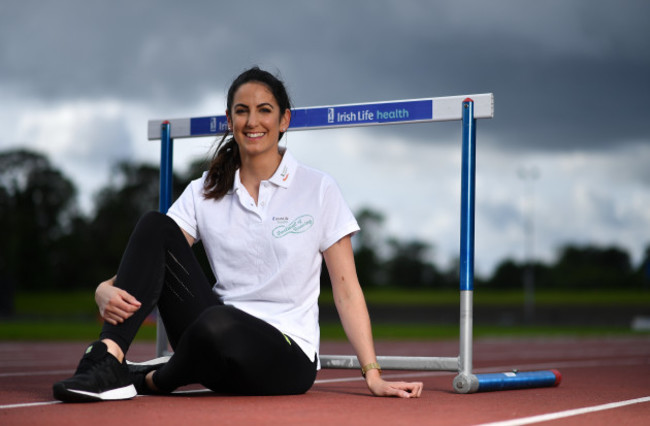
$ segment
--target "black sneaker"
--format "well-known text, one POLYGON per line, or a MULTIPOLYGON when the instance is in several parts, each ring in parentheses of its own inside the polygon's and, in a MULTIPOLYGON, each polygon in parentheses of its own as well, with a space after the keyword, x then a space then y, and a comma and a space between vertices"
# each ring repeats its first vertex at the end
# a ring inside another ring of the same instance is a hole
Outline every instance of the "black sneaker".
POLYGON ((127 361, 128 370, 131 382, 134 384, 136 390, 139 395, 152 395, 161 393, 150 389, 146 382, 145 378, 148 373, 156 370, 166 364, 170 357, 166 356, 139 363, 127 361))
POLYGON ((136 396, 137 392, 130 379, 127 365, 119 362, 112 354, 108 353, 106 345, 99 340, 90 345, 87 349, 79 364, 75 373, 72 377, 54 384, 53 393, 55 398, 64 402, 84 402, 129 399, 136 396))

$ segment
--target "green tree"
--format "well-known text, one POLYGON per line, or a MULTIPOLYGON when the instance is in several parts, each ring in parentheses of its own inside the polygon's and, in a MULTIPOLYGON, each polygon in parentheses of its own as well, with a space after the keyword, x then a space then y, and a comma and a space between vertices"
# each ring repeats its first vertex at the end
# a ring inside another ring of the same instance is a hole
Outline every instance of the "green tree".
MULTIPOLYGON (((524 276, 527 265, 519 263, 512 259, 507 258, 499 263, 491 277, 487 280, 486 284, 492 289, 522 289, 524 285, 524 276)), ((532 264, 534 280, 536 288, 547 288, 553 286, 549 279, 550 268, 541 262, 535 262, 532 264)))
POLYGON ((619 287, 629 285, 632 280, 632 268, 629 253, 617 247, 607 247, 603 248, 591 246, 583 246, 567 245, 561 251, 558 259, 553 270, 553 280, 556 284, 564 287, 587 288, 619 287))
POLYGON ((524 272, 524 267, 511 259, 507 259, 498 264, 491 278, 488 282, 489 288, 506 288, 510 289, 517 288, 522 288, 522 279, 524 272))
POLYGON ((650 289, 650 245, 647 245, 644 252, 644 256, 640 263, 638 268, 635 274, 636 275, 638 284, 642 286, 642 288, 646 290, 650 289))
POLYGON ((387 276, 388 280, 391 285, 406 287, 430 287, 441 284, 440 274, 432 262, 426 260, 433 248, 428 244, 417 240, 402 242, 392 238, 389 242, 392 252, 392 256, 386 261, 387 276))
POLYGON ((384 221, 384 217, 381 213, 365 207, 356 214, 356 218, 361 230, 354 236, 354 244, 355 248, 354 253, 356 268, 360 283, 364 286, 375 286, 384 284, 386 280, 384 266, 379 254, 382 242, 381 238, 382 234, 382 228, 384 221))
POLYGON ((32 290, 38 288, 55 288, 58 282, 59 268, 64 259, 56 253, 58 240, 67 234, 78 217, 75 186, 62 172, 55 168, 43 154, 21 149, 0 153, 0 224, 3 230, 3 236, 0 240, 0 279, 14 283, 19 290, 32 290))
MULTIPOLYGON (((95 201, 95 211, 92 219, 85 230, 79 229, 85 246, 93 249, 88 250, 85 261, 90 267, 93 277, 87 277, 95 286, 100 280, 109 278, 115 274, 132 230, 141 216, 145 213, 159 208, 159 168, 153 165, 122 162, 115 165, 109 183, 96 194, 95 201)), ((182 189, 182 183, 175 175, 173 193, 177 197, 182 189)))

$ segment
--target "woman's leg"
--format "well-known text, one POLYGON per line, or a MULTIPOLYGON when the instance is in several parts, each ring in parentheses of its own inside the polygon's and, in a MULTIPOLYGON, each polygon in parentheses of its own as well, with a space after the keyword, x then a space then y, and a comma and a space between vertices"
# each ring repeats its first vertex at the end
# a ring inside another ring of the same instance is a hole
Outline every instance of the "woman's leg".
POLYGON ((169 392, 182 385, 193 383, 200 383, 216 392, 255 395, 300 394, 306 392, 313 384, 316 374, 316 362, 305 355, 298 345, 274 327, 263 321, 231 306, 215 306, 205 310, 201 316, 188 328, 181 338, 174 354, 167 364, 156 372, 152 379, 159 390, 169 392))
POLYGON ((91 344, 82 358, 74 375, 53 385, 54 398, 69 402, 126 399, 135 396, 136 390, 132 383, 127 366, 110 351, 107 344, 116 343, 125 354, 138 329, 146 317, 156 305, 161 303, 167 307, 163 312, 163 320, 170 325, 170 341, 177 342, 186 327, 194 321, 206 307, 220 304, 218 297, 213 293, 184 236, 173 220, 159 213, 148 213, 142 217, 131 236, 119 267, 115 285, 126 290, 141 302, 141 308, 123 323, 115 326, 105 323, 100 336, 101 341, 91 344))
POLYGON ((100 334, 100 339, 109 339, 117 343, 125 354, 141 325, 157 304, 171 343, 174 347, 183 332, 207 307, 222 304, 212 289, 192 250, 177 224, 172 219, 161 213, 151 212, 144 215, 135 227, 125 251, 117 273, 115 285, 127 291, 142 303, 141 308, 123 323, 116 325, 105 323, 100 334))

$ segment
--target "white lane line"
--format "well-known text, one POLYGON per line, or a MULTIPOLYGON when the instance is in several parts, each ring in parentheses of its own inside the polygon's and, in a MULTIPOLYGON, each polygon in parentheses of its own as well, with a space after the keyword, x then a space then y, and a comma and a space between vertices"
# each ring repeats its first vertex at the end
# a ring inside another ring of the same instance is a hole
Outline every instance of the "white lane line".
MULTIPOLYGON (((606 360, 578 361, 570 361, 558 363, 545 363, 522 365, 517 365, 505 367, 486 367, 474 369, 473 373, 501 372, 508 368, 529 369, 561 368, 568 367, 576 368, 587 367, 621 365, 628 365, 647 364, 648 360, 644 358, 637 358, 629 360, 622 359, 614 360, 610 359, 606 360)), ((391 379, 427 377, 456 374, 452 372, 434 371, 436 372, 411 372, 384 374, 382 377, 391 379)), ((0 410, 14 408, 33 407, 49 405, 58 403, 60 401, 49 401, 45 402, 41 402, 18 404, 0 405, 0 410)), ((31 376, 68 373, 71 371, 67 370, 65 371, 51 371, 27 373, 8 373, 0 374, 0 377, 31 376)), ((354 376, 341 378, 316 380, 315 384, 339 383, 364 380, 361 377, 354 376)), ((204 392, 211 392, 206 389, 199 389, 173 392, 181 394, 204 392)))
POLYGON ((0 374, 0 378, 9 377, 25 377, 34 376, 49 375, 68 374, 72 374, 74 371, 74 369, 70 369, 68 370, 50 370, 46 371, 28 372, 1 373, 0 374))
POLYGON ((613 409, 636 404, 650 402, 650 396, 639 398, 594 406, 568 410, 529 417, 482 424, 477 426, 516 426, 555 420, 568 417, 591 413, 601 411, 613 409))
MULTIPOLYGON (((43 401, 45 402, 24 403, 18 404, 0 405, 0 410, 18 408, 23 408, 44 406, 61 403, 59 401, 43 401)), ((453 374, 453 372, 425 372, 423 373, 414 373, 394 374, 384 375, 385 378, 398 378, 419 377, 423 377, 447 374, 453 374)), ((335 379, 316 380, 315 384, 327 383, 346 382, 363 380, 363 377, 351 377, 335 379)), ((211 391, 207 389, 194 389, 192 390, 183 390, 174 392, 174 394, 187 394, 206 393, 210 393, 211 391)))
POLYGON ((4 405, 0 405, 0 410, 3 409, 24 408, 35 407, 51 405, 60 403, 60 401, 47 401, 43 402, 27 403, 14 404, 4 405))

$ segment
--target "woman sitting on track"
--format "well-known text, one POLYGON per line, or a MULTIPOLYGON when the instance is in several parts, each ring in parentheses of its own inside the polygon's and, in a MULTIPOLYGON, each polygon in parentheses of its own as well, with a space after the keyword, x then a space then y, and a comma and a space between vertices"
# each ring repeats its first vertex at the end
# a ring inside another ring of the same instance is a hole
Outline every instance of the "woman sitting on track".
POLYGON ((356 273, 350 238, 360 228, 331 176, 299 164, 279 143, 291 120, 290 102, 283 83, 267 72, 255 67, 241 74, 231 85, 227 97, 228 134, 221 140, 208 171, 190 184, 165 215, 153 212, 142 216, 129 240, 116 276, 98 285, 95 297, 104 323, 99 340, 88 347, 73 377, 54 384, 54 397, 66 402, 127 399, 140 394, 166 394, 186 384, 199 383, 216 392, 255 395, 302 394, 313 385, 318 367, 319 330, 317 301, 319 294, 322 257, 326 261, 341 322, 359 360, 370 392, 379 396, 420 397, 422 383, 384 382, 375 354, 369 317, 356 273), (139 327, 157 305, 174 352, 168 362, 145 366, 127 366, 124 358, 139 327), (203 273, 190 247, 201 238, 217 280, 213 287, 203 273))

